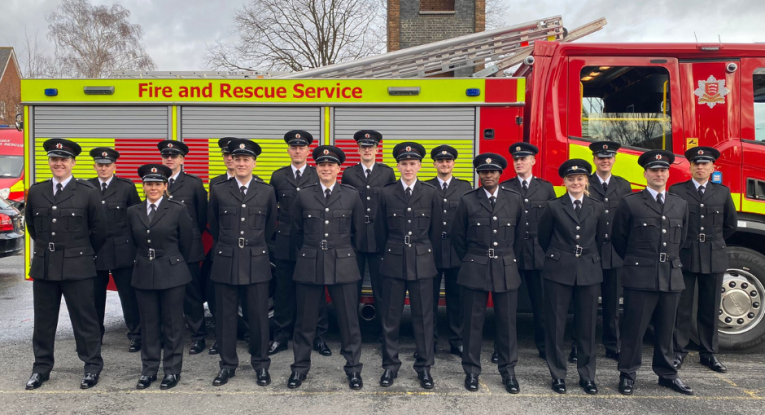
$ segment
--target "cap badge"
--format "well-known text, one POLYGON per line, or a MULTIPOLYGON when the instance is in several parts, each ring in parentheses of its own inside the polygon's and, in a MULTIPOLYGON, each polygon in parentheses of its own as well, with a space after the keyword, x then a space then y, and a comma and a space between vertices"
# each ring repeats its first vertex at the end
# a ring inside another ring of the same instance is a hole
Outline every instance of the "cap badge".
POLYGON ((101 153, 103 157, 107 157, 108 156, 107 151, 106 153, 105 151, 101 153))
POLYGON ((323 152, 324 155, 328 155, 329 154, 329 150, 328 149, 324 149, 323 152))
POLYGON ((60 143, 57 143, 55 147, 58 149, 62 149, 63 147, 64 146, 60 143))
POLYGON ((701 155, 705 154, 704 153, 704 151, 702 150, 698 150, 698 154, 701 155))
POLYGON ((656 157, 657 160, 661 160, 662 158, 661 154, 657 154, 656 157))
POLYGON ((151 170, 152 173, 157 173, 157 171, 158 171, 156 167, 152 167, 151 170))
POLYGON ((521 146, 517 146, 516 149, 516 151, 520 151, 521 150, 521 146))
POLYGON ((368 133, 366 133, 365 136, 365 138, 370 138, 370 134, 368 133))
POLYGON ((172 148, 174 147, 172 143, 168 143, 167 146, 167 148, 172 148))
POLYGON ((445 149, 444 151, 443 149, 442 154, 446 155, 448 153, 445 149))
POLYGON ((301 137, 301 136, 298 132, 296 135, 295 133, 295 138, 300 139, 301 137))
POLYGON ((573 170, 578 170, 579 168, 578 166, 574 165, 572 167, 573 170))
POLYGON ((604 144, 603 147, 604 150, 607 150, 608 149, 608 145, 604 144))
POLYGON ((411 150, 413 149, 409 146, 408 146, 405 148, 407 152, 413 151, 411 150))
POLYGON ((486 158, 485 163, 486 164, 490 164, 492 161, 492 159, 490 158, 486 158))
POLYGON ((240 143, 239 147, 240 149, 244 149, 246 147, 244 143, 240 143))

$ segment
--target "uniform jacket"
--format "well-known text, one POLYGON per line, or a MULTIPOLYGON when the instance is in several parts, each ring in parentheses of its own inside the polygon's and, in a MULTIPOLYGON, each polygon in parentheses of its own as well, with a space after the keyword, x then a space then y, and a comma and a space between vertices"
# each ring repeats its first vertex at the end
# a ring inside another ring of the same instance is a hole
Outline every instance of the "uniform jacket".
MULTIPOLYGON (((226 181, 229 179, 227 173, 225 173, 212 178, 209 182, 209 187, 211 190, 213 186, 218 183, 226 181)), ((258 181, 262 182, 263 180, 258 176, 253 174, 253 178, 254 178, 258 181)))
POLYGON ((275 195, 271 186, 253 178, 243 199, 236 179, 229 180, 213 185, 210 192, 209 215, 210 232, 215 242, 211 275, 211 280, 218 283, 234 285, 246 285, 267 282, 272 278, 267 243, 275 232, 277 211, 275 195))
POLYGON ((624 260, 622 275, 622 287, 639 290, 673 292, 681 291, 685 288, 679 251, 685 240, 688 229, 688 204, 678 196, 668 192, 663 207, 654 199, 646 188, 642 191, 625 196, 620 203, 614 218, 612 233, 612 242, 615 250, 624 260))
POLYGON ((365 212, 358 191, 351 186, 336 183, 329 198, 326 198, 320 185, 308 185, 297 194, 291 211, 292 217, 290 235, 293 248, 297 255, 294 277, 294 281, 307 284, 332 285, 358 282, 361 278, 356 260, 355 250, 360 244, 359 237, 363 229, 365 212))
POLYGON ((97 252, 95 261, 97 270, 106 271, 134 266, 135 253, 127 223, 127 208, 141 202, 134 183, 128 179, 114 176, 103 195, 100 190, 101 184, 97 176, 88 180, 98 191, 101 201, 101 205, 105 210, 107 221, 107 230, 106 241, 97 252))
POLYGON ((25 214, 26 230, 34 241, 34 248, 31 259, 32 263, 29 276, 35 279, 50 281, 67 281, 91 278, 96 276, 96 268, 94 260, 95 252, 103 245, 107 235, 106 214, 101 205, 100 192, 86 181, 72 178, 59 194, 54 197, 51 179, 31 185, 28 193, 25 214))
POLYGON ((479 188, 462 196, 451 229, 454 248, 462 263, 458 276, 458 284, 472 289, 496 292, 505 292, 518 289, 521 283, 515 254, 517 245, 522 242, 518 238, 518 232, 523 210, 521 196, 516 192, 507 188, 500 188, 494 208, 493 209, 484 188, 479 188))
POLYGON ((378 251, 376 244, 374 229, 374 223, 378 207, 380 194, 383 186, 396 181, 395 175, 392 168, 382 163, 376 163, 370 174, 369 180, 366 177, 363 165, 359 163, 344 170, 341 183, 352 186, 358 190, 360 196, 364 207, 365 215, 364 219, 365 223, 359 235, 360 243, 360 252, 364 252, 369 253, 378 251))
POLYGON ((148 205, 146 201, 128 208, 128 224, 135 247, 136 255, 132 278, 132 286, 138 289, 147 290, 159 290, 171 288, 183 285, 192 280, 187 263, 193 244, 192 236, 195 226, 184 204, 164 197, 158 206, 153 221, 149 223, 147 212, 148 205))
POLYGON ((426 181, 436 187, 439 200, 439 207, 443 216, 443 221, 434 223, 434 231, 436 238, 434 247, 436 267, 440 269, 454 268, 458 268, 462 262, 454 249, 452 245, 452 240, 451 229, 461 196, 473 189, 470 182, 453 177, 449 185, 445 194, 437 178, 426 181))
POLYGON ((523 215, 519 224, 519 233, 520 243, 516 244, 516 256, 518 260, 518 269, 523 270, 542 270, 544 263, 544 253, 538 242, 537 229, 540 218, 549 201, 556 198, 555 192, 551 182, 535 177, 529 182, 528 189, 524 195, 521 184, 517 176, 500 184, 500 187, 508 188, 521 194, 523 205, 523 215))
POLYGON ((192 247, 187 260, 189 263, 203 261, 205 257, 201 236, 207 227, 207 210, 208 206, 207 193, 200 178, 194 175, 188 174, 182 171, 178 176, 173 185, 168 187, 168 191, 172 200, 180 203, 186 206, 189 215, 195 225, 192 230, 192 247))
POLYGON ((286 260, 295 261, 296 258, 290 242, 291 223, 292 219, 291 208, 298 194, 307 186, 311 184, 317 184, 319 180, 315 168, 311 166, 307 166, 298 184, 296 183, 295 176, 290 166, 286 166, 277 170, 272 174, 270 183, 274 190, 276 197, 278 209, 277 229, 275 237, 275 245, 274 258, 281 260, 286 260))
POLYGON ((612 269, 621 268, 623 264, 622 260, 613 249, 610 235, 613 223, 613 219, 620 201, 623 197, 632 193, 631 185, 628 181, 618 176, 612 175, 609 181, 608 192, 604 194, 600 180, 594 172, 589 179, 589 183, 590 197, 603 203, 607 229, 606 237, 601 248, 601 263, 603 269, 612 269))
POLYGON ((605 209, 602 203, 590 197, 583 197, 581 211, 577 216, 569 194, 568 193, 550 202, 542 215, 538 229, 540 245, 545 252, 545 262, 541 277, 561 284, 584 286, 598 284, 603 280, 600 251, 603 247, 607 230, 605 209))
POLYGON ((417 179, 409 201, 400 180, 383 187, 375 227, 376 242, 383 256, 379 273, 385 277, 412 281, 434 277, 437 273, 434 254, 435 228, 434 224, 441 219, 439 199, 436 188, 417 179))
POLYGON ((728 260, 725 241, 737 231, 737 213, 730 191, 726 186, 709 182, 705 186, 703 198, 699 198, 698 192, 692 180, 671 186, 670 191, 682 198, 688 203, 689 215, 688 236, 680 251, 680 258, 683 264, 683 269, 691 272, 708 274, 725 272, 728 267, 728 260))

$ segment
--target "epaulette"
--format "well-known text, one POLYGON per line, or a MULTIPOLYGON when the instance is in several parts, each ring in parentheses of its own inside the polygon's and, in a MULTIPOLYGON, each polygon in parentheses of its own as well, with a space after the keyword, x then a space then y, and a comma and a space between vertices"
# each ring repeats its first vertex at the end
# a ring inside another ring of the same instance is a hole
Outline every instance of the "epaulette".
POLYGON ((117 176, 113 176, 117 179, 121 181, 126 182, 132 184, 134 184, 135 183, 131 180, 127 178, 117 176))
MULTIPOLYGON (((510 188, 502 187, 500 186, 499 188, 502 190, 513 193, 518 194, 520 197, 520 192, 519 192, 515 190, 510 188)), ((473 191, 481 189, 481 187, 478 188, 473 190, 473 191)))
POLYGON ((82 184, 93 189, 97 189, 97 188, 94 184, 90 183, 87 179, 79 179, 75 178, 78 184, 82 184))
MULTIPOLYGON (((591 197, 592 196, 586 196, 589 200, 598 204, 602 204, 604 203, 600 201, 591 197)), ((564 195, 565 197, 565 194, 564 195)))
POLYGON ((386 168, 392 170, 392 167, 388 166, 388 165, 381 162, 377 162, 376 165, 377 166, 382 168, 386 168))
POLYGON ((176 204, 180 206, 184 206, 185 209, 185 205, 182 203, 178 201, 172 199, 166 198, 167 199, 163 199, 163 203, 165 201, 176 204))
POLYGON ((430 183, 428 183, 424 181, 420 181, 421 184, 422 182, 422 184, 430 187, 434 189, 437 189, 437 187, 430 183))
POLYGON ((400 185, 400 180, 396 180, 396 181, 383 185, 383 188, 393 185, 398 184, 400 185))
POLYGON ((258 185, 263 185, 267 187, 272 187, 272 185, 263 181, 262 179, 258 178, 253 178, 253 182, 258 185))
POLYGON ((350 185, 347 184, 337 183, 341 186, 345 188, 351 189, 357 192, 358 192, 358 189, 350 185))
POLYGON ((230 179, 219 181, 213 184, 214 187, 216 187, 222 184, 224 184, 229 183, 227 182, 233 178, 233 177, 230 179))
POLYGON ((49 183, 53 180, 49 178, 49 179, 44 180, 39 182, 37 182, 31 185, 30 187, 33 187, 41 184, 48 183, 49 183))
POLYGON ((613 178, 618 181, 624 182, 629 185, 630 183, 629 181, 620 176, 612 175, 613 178))
POLYGON ((631 197, 637 195, 642 194, 642 189, 641 191, 635 192, 631 192, 631 193, 624 196, 624 198, 629 197, 631 197))
POLYGON ((308 184, 302 187, 302 189, 305 189, 310 188, 316 186, 318 186, 318 183, 310 183, 312 184, 308 184))
POLYGON ((199 177, 195 175, 188 173, 187 174, 184 170, 184 175, 197 180, 201 181, 203 180, 199 177))
POLYGON ((540 177, 534 176, 533 178, 536 180, 538 180, 542 182, 550 183, 550 182, 540 177))
MULTIPOLYGON (((482 187, 478 187, 478 188, 473 189, 465 193, 465 195, 476 192, 483 189, 482 187)), ((500 189, 505 190, 516 192, 514 190, 502 187, 500 187, 500 189)))
POLYGON ((284 167, 278 168, 278 169, 274 171, 274 173, 285 169, 290 168, 290 166, 288 165, 286 166, 282 166, 284 167))

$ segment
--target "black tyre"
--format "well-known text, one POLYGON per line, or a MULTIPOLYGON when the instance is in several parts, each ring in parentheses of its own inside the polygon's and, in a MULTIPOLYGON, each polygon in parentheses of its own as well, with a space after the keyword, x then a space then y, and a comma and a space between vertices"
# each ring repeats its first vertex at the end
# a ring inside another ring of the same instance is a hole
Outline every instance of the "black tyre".
POLYGON ((756 347, 765 341, 765 310, 763 310, 763 296, 765 296, 765 255, 751 249, 737 246, 728 246, 729 268, 724 277, 722 298, 718 323, 719 339, 719 347, 726 350, 745 351, 756 347))

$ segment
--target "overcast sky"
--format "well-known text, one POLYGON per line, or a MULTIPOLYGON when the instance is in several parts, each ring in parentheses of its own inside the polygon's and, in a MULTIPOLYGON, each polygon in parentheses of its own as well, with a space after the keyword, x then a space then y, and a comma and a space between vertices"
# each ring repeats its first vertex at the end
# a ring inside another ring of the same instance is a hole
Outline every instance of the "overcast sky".
MULTIPOLYGON (((720 34, 723 42, 765 42, 765 7, 762 0, 629 0, 625 1, 603 0, 504 0, 509 6, 506 21, 511 24, 557 15, 562 15, 565 27, 573 28, 601 17, 606 17, 609 23, 604 30, 579 41, 618 42, 695 42, 694 31, 700 42, 714 42, 720 34)), ((140 24, 144 31, 144 43, 158 70, 205 70, 202 58, 206 45, 218 39, 226 41, 236 39, 231 30, 235 12, 245 0, 122 0, 118 2, 131 11, 131 22, 140 24)), ((38 33, 39 39, 50 54, 54 48, 46 38, 47 30, 46 16, 56 9, 60 0, 2 0, 3 6, 0 10, 0 45, 14 46, 19 54, 23 48, 24 30, 31 34, 38 33)), ((114 4, 115 0, 90 0, 94 4, 114 4)))

